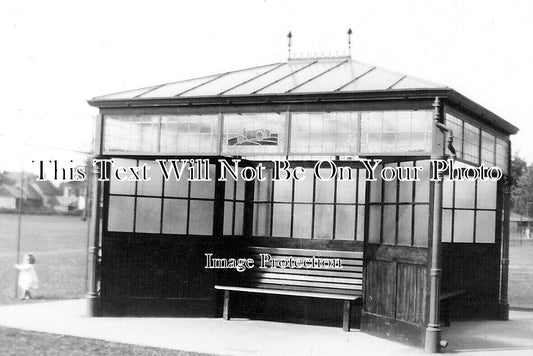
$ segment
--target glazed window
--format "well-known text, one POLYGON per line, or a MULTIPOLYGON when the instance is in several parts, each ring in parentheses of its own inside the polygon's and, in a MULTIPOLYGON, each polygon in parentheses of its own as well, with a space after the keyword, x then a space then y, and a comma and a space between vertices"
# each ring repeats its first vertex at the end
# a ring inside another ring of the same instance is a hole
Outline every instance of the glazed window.
POLYGON ((432 115, 431 111, 382 111, 380 112, 365 112, 361 113, 361 145, 360 149, 361 153, 396 153, 419 152, 431 152, 432 119, 432 115))
POLYGON ((322 181, 317 178, 311 168, 305 168, 305 180, 271 181, 270 170, 265 181, 255 183, 253 229, 253 235, 294 238, 362 241, 364 236, 365 188, 364 169, 349 168, 353 179, 344 181, 338 180, 322 181))
POLYGON ((290 150, 292 154, 315 154, 319 153, 328 154, 348 154, 358 151, 358 113, 354 112, 321 112, 319 113, 293 113, 291 116, 291 145, 290 150))
POLYGON ((265 113, 263 114, 225 114, 223 120, 223 136, 222 151, 226 154, 258 154, 262 155, 269 154, 284 153, 286 145, 286 115, 277 113, 265 113))

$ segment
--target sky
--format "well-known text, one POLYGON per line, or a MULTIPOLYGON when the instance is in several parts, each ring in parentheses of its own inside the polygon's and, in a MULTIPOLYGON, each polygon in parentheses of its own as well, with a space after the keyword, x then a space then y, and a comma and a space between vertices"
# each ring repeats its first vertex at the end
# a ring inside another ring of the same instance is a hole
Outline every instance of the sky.
POLYGON ((132 0, 48 1, 1 0, 0 5, 0 42, 2 49, 0 60, 0 100, 3 116, 0 120, 0 170, 17 170, 36 171, 38 166, 31 161, 58 159, 63 166, 74 165, 83 160, 91 146, 94 120, 97 110, 85 102, 93 96, 287 60, 287 31, 293 34, 293 54, 326 54, 347 51, 347 29, 352 27, 352 58, 449 86, 520 128, 520 133, 512 138, 513 152, 533 163, 533 129, 529 95, 533 81, 533 1, 383 1, 309 1, 233 0, 219 1, 132 0))

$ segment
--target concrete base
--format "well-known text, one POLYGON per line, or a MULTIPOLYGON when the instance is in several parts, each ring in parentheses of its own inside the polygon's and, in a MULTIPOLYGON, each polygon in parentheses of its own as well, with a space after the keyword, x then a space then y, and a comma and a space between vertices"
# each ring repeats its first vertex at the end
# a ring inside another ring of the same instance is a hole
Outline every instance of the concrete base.
MULTIPOLYGON (((392 355, 396 356, 411 355, 424 355, 424 350, 410 347, 376 337, 354 330, 350 332, 343 332, 340 324, 336 327, 327 327, 252 320, 236 318, 226 321, 221 318, 165 318, 105 317, 93 318, 87 316, 88 307, 86 299, 51 302, 40 302, 36 301, 0 307, 0 325, 8 327, 140 345, 195 352, 199 352, 223 355, 252 355, 256 356, 289 355, 392 355)), ((510 311, 510 321, 453 321, 451 327, 442 328, 442 338, 450 341, 446 351, 458 355, 478 356, 497 355, 529 356, 533 354, 533 339, 530 334, 533 329, 533 312, 510 311)))
POLYGON ((498 306, 498 319, 504 321, 510 320, 509 319, 509 304, 507 303, 499 303, 498 306))
POLYGON ((101 316, 100 315, 99 300, 97 296, 95 295, 90 294, 86 296, 87 304, 87 315, 93 317, 101 316))
POLYGON ((425 346, 425 351, 429 353, 439 353, 441 350, 440 344, 441 338, 441 329, 438 327, 429 327, 429 325, 426 329, 425 346))

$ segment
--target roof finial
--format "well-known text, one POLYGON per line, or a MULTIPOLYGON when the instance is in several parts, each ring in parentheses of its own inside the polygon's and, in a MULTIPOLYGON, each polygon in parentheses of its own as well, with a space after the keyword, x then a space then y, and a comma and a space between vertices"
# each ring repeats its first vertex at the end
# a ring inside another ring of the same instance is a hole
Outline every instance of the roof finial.
POLYGON ((351 36, 353 32, 352 31, 350 27, 347 32, 348 38, 348 54, 351 58, 351 36))
POLYGON ((290 61, 291 57, 291 53, 292 37, 292 33, 289 31, 287 35, 288 41, 288 58, 290 61))

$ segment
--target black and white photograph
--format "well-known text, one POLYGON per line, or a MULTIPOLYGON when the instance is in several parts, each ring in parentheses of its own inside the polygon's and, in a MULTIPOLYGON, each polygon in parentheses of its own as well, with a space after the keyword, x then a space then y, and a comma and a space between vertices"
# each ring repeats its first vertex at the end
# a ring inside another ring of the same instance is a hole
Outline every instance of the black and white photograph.
POLYGON ((296 355, 417 355, 443 353, 462 355, 533 355, 533 118, 530 95, 533 78, 533 3, 525 0, 280 1, 274 0, 125 1, 7 0, 0 3, 0 74, 3 117, 0 122, 0 355, 296 355))

